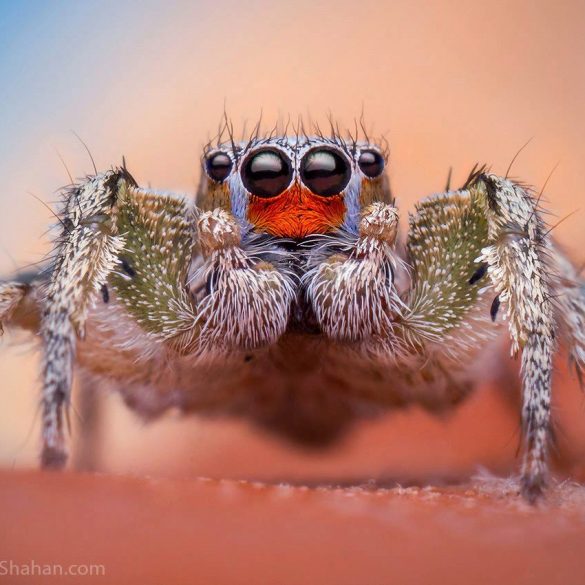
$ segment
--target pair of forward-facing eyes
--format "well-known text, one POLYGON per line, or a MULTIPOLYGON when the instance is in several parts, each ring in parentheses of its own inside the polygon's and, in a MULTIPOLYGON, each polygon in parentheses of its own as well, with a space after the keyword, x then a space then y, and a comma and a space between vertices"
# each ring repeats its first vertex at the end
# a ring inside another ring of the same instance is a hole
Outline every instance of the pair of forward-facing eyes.
MULTIPOLYGON (((264 198, 276 197, 288 188, 293 178, 293 168, 290 160, 283 151, 269 146, 254 151, 243 160, 239 170, 242 182, 247 191, 253 195, 264 198)), ((334 148, 328 147, 317 147, 308 151, 301 159, 299 171, 301 181, 313 194, 325 197, 339 195, 347 186, 352 176, 352 164, 348 156, 334 148)), ((206 174, 214 181, 220 183, 226 180, 234 169, 233 159, 225 152, 216 150, 205 159, 206 174)), ((365 177, 371 179, 381 176, 385 163, 384 158, 377 150, 369 148, 361 150, 357 159, 357 165, 365 177)))

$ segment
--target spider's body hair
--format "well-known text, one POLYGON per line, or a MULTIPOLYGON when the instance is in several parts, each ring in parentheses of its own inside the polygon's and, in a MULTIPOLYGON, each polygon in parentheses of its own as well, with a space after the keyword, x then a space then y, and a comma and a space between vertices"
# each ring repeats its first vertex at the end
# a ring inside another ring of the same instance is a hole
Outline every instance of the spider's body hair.
POLYGON ((289 309, 295 297, 295 287, 289 274, 274 270, 273 265, 265 261, 254 261, 250 255, 239 247, 241 236, 236 226, 232 226, 225 211, 217 210, 199 221, 206 224, 201 233, 209 233, 213 235, 208 245, 204 240, 200 240, 204 256, 208 257, 208 264, 202 277, 209 283, 209 292, 201 303, 197 321, 201 323, 199 337, 200 351, 215 353, 237 349, 244 350, 275 342, 286 329, 289 315, 289 309), (218 291, 232 290, 226 301, 218 291), (236 320, 232 319, 235 314, 240 317, 236 320))
POLYGON ((409 294, 409 312, 405 321, 419 324, 411 329, 430 340, 440 340, 466 317, 469 309, 477 302, 480 287, 468 285, 476 268, 474 263, 487 236, 487 223, 484 212, 484 204, 476 189, 457 192, 434 195, 417 205, 415 214, 410 216, 410 227, 407 252, 414 270, 413 279, 415 283, 409 294))
POLYGON ((59 243, 59 253, 46 288, 46 295, 42 313, 40 333, 43 340, 44 350, 42 367, 44 380, 42 397, 44 442, 42 460, 47 467, 62 466, 64 459, 63 412, 69 401, 77 339, 84 339, 87 315, 96 294, 105 283, 109 275, 118 263, 118 257, 124 246, 124 239, 117 234, 114 208, 115 200, 112 195, 117 179, 110 174, 102 174, 89 179, 83 186, 66 196, 62 222, 63 230, 59 243))
POLYGON ((392 337, 393 320, 404 308, 395 288, 394 275, 399 261, 393 249, 397 231, 398 215, 395 208, 379 203, 369 206, 362 220, 359 237, 348 255, 332 255, 304 274, 303 283, 323 332, 330 337, 358 342, 371 339, 392 337))
POLYGON ((196 317, 184 286, 194 245, 194 218, 193 209, 184 199, 169 195, 155 195, 138 189, 123 182, 119 192, 118 232, 122 233, 125 241, 120 264, 111 279, 112 286, 128 312, 145 331, 156 339, 168 339, 179 348, 187 348, 195 325, 196 317))
POLYGON ((361 151, 381 152, 366 140, 297 136, 253 136, 246 144, 217 144, 231 164, 223 180, 203 177, 196 202, 139 188, 125 169, 113 169, 67 191, 60 219, 62 229, 47 279, 0 283, 0 321, 39 329, 43 343, 43 463, 50 466, 62 466, 66 455, 63 422, 75 362, 94 380, 106 379, 135 410, 150 418, 173 406, 185 412, 238 414, 299 442, 324 444, 338 437, 354 419, 414 403, 435 411, 446 410, 466 396, 478 379, 489 375, 479 364, 488 359, 507 319, 513 356, 522 351, 524 452, 523 491, 530 500, 539 496, 545 483, 550 414, 551 372, 558 331, 564 334, 578 372, 585 366, 585 298, 583 280, 550 239, 536 200, 525 187, 475 168, 462 188, 422 200, 410 217, 410 235, 403 251, 396 241, 398 214, 384 174, 369 178, 360 164, 361 151), (245 188, 241 175, 242 159, 266 146, 280 150, 291 164, 290 186, 259 203, 245 188), (337 149, 350 175, 342 192, 320 198, 301 182, 300 161, 313 148, 337 149), (249 206, 282 206, 283 196, 291 200, 295 239, 263 228, 249 206), (332 201, 341 202, 343 213, 336 224, 321 223, 316 234, 306 230, 305 218, 332 201), (34 316, 25 318, 25 306, 34 316))
POLYGON ((570 359, 575 368, 582 387, 585 382, 583 369, 585 365, 585 283, 580 272, 556 246, 551 252, 554 258, 554 262, 558 272, 555 290, 561 293, 555 296, 556 306, 556 320, 562 325, 562 329, 567 339, 566 344, 569 350, 570 359))
POLYGON ((12 282, 1 285, 0 289, 0 333, 3 333, 2 322, 8 322, 12 317, 14 312, 22 301, 27 293, 29 287, 27 285, 17 282, 12 282))

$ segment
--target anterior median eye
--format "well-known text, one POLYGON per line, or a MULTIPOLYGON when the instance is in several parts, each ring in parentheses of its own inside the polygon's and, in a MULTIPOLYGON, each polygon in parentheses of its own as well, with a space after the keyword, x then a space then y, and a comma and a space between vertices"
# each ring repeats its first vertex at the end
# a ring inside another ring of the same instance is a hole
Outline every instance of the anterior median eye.
POLYGON ((322 196, 330 196, 339 194, 346 188, 351 176, 351 170, 347 161, 341 154, 329 149, 315 149, 307 153, 302 160, 300 172, 302 181, 314 194, 322 196))
POLYGON ((385 164, 384 159, 380 153, 374 150, 363 150, 360 154, 358 161, 358 164, 362 172, 369 178, 374 178, 382 174, 385 164))
POLYGON ((255 153, 244 163, 241 174, 244 187, 253 195, 266 198, 275 197, 284 191, 290 183, 292 178, 292 168, 289 160, 280 151, 271 149, 265 149, 255 153))
POLYGON ((211 179, 217 182, 222 182, 228 177, 232 169, 233 164, 229 156, 223 152, 217 152, 209 157, 206 162, 206 171, 211 179))

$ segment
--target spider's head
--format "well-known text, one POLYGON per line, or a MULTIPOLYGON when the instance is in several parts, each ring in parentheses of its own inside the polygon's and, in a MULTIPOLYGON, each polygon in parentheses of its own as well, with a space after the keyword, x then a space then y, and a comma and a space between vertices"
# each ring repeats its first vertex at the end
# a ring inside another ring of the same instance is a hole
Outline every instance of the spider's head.
POLYGON ((301 239, 312 234, 322 234, 342 228, 356 232, 361 208, 375 201, 392 202, 387 176, 384 172, 387 158, 379 146, 367 142, 347 141, 336 136, 332 138, 318 137, 271 137, 238 144, 230 143, 207 149, 203 158, 204 173, 197 199, 198 206, 206 211, 220 206, 229 211, 242 222, 244 228, 278 237, 301 239))

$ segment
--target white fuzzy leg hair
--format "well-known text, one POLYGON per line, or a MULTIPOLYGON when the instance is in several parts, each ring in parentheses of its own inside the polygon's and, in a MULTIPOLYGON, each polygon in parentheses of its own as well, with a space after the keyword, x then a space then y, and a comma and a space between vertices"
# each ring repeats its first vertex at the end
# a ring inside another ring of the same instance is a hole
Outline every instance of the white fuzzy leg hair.
POLYGON ((307 296, 311 303, 318 321, 324 332, 333 339, 352 341, 368 340, 374 338, 387 337, 392 328, 392 318, 401 310, 401 302, 392 283, 397 260, 393 247, 397 232, 398 214, 394 206, 382 203, 374 203, 363 210, 359 226, 359 237, 349 255, 335 254, 308 271, 303 278, 307 296))
POLYGON ((230 213, 220 209, 201 214, 197 224, 201 249, 206 261, 202 268, 204 280, 210 283, 209 292, 199 303, 197 320, 201 327, 199 335, 199 353, 204 354, 236 349, 246 349, 276 342, 286 329, 292 304, 296 296, 295 283, 289 275, 278 270, 271 263, 263 261, 256 262, 240 247, 242 238, 240 228, 230 213))
POLYGON ((42 314, 41 335, 43 340, 42 391, 42 411, 43 445, 40 463, 45 467, 63 467, 67 458, 63 424, 64 412, 69 403, 77 337, 83 338, 87 314, 95 294, 105 283, 108 275, 118 263, 118 255, 124 246, 123 238, 113 233, 114 225, 111 221, 110 215, 116 201, 115 195, 121 175, 114 170, 96 176, 68 193, 63 219, 63 234, 56 247, 56 262, 46 292, 42 314))
POLYGON ((519 186, 506 179, 490 174, 482 177, 487 197, 488 231, 489 245, 484 248, 478 261, 487 263, 489 276, 508 321, 513 355, 522 350, 522 371, 524 452, 522 474, 522 492, 529 501, 534 501, 544 489, 547 478, 548 443, 550 432, 550 417, 552 360, 555 349, 555 323, 552 296, 553 290, 551 268, 547 253, 551 244, 532 197, 519 186))
POLYGON ((3 322, 7 322, 18 305, 26 294, 29 287, 24 284, 16 282, 4 282, 0 284, 0 336, 3 332, 3 322))

